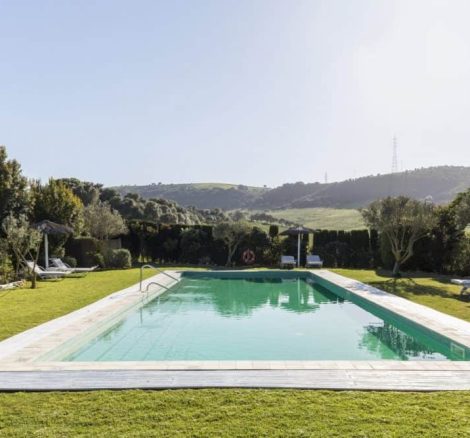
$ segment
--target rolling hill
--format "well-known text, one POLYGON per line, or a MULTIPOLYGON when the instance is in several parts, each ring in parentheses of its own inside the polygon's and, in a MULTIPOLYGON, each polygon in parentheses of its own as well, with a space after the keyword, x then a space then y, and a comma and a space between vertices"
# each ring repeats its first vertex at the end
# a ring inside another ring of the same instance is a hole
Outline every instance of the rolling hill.
POLYGON ((430 197, 438 204, 447 203, 459 192, 470 187, 470 167, 456 166, 438 166, 391 174, 370 176, 327 184, 298 182, 284 185, 274 188, 212 183, 194 184, 154 184, 142 186, 124 186, 114 187, 121 193, 136 193, 145 198, 163 198, 172 200, 184 206, 194 206, 198 208, 219 208, 229 210, 242 208, 257 210, 267 210, 301 208, 347 208, 352 209, 362 207, 374 200, 388 196, 404 195, 419 199, 430 197))
POLYGON ((172 200, 183 206, 193 206, 202 209, 220 208, 226 210, 243 208, 255 203, 257 199, 270 189, 264 188, 239 185, 216 183, 197 183, 193 184, 154 184, 142 186, 134 186, 130 185, 113 187, 123 195, 130 193, 136 193, 147 199, 152 198, 162 198, 172 200))

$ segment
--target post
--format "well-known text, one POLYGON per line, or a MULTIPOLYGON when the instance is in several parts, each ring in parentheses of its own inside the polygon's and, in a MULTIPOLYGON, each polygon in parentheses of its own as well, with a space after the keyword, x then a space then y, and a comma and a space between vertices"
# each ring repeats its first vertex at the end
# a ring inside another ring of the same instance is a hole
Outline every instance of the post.
POLYGON ((300 267, 300 232, 298 235, 298 240, 297 257, 297 267, 300 267))
POLYGON ((48 237, 47 233, 44 233, 44 244, 45 262, 45 268, 47 269, 49 266, 48 241, 48 237))

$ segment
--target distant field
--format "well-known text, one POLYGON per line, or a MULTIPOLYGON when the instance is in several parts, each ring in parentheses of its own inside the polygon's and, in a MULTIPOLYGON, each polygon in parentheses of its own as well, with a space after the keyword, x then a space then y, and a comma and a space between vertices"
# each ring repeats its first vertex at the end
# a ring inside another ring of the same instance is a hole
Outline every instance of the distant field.
MULTIPOLYGON (((200 189, 224 189, 226 190, 236 188, 240 185, 225 183, 193 183, 191 184, 187 184, 189 186, 193 188, 200 189)), ((244 186, 247 187, 248 191, 261 192, 267 190, 266 188, 253 186, 244 186)), ((184 186, 185 184, 181 184, 181 186, 184 186)))
POLYGON ((304 225, 304 226, 316 229, 345 230, 361 229, 365 227, 360 214, 357 210, 353 209, 316 208, 304 208, 302 209, 269 210, 264 212, 277 218, 287 220, 304 225))

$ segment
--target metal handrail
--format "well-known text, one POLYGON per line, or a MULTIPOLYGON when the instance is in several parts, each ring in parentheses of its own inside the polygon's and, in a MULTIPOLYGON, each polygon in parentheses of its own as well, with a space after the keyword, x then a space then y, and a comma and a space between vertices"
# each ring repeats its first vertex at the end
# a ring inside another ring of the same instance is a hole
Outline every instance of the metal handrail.
MULTIPOLYGON (((146 268, 150 268, 154 269, 163 274, 176 281, 179 281, 179 279, 169 274, 165 271, 157 267, 150 264, 146 264, 140 267, 140 282, 139 291, 142 292, 143 292, 142 288, 143 276, 143 270, 146 268)), ((159 283, 154 283, 157 284, 159 283)))
POLYGON ((152 285, 156 285, 163 288, 167 290, 169 290, 169 288, 168 287, 157 282, 152 282, 148 283, 145 289, 145 292, 148 292, 150 286, 152 285))

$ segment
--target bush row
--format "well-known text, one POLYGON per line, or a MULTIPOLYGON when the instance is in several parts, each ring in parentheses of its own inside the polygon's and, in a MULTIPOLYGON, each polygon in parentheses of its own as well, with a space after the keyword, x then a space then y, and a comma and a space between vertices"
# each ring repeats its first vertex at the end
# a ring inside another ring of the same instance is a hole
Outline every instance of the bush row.
MULTIPOLYGON (((79 266, 89 266, 97 264, 103 267, 129 267, 131 263, 150 262, 165 264, 225 265, 227 257, 227 249, 223 242, 213 238, 213 227, 204 225, 157 225, 151 222, 136 220, 129 222, 129 233, 121 238, 123 249, 119 250, 107 248, 103 243, 91 238, 81 238, 69 240, 66 245, 66 253, 76 259, 79 266)), ((347 231, 319 230, 314 233, 312 248, 306 235, 301 238, 301 264, 305 263, 306 254, 312 252, 319 255, 324 261, 324 267, 355 268, 392 268, 393 258, 385 240, 379 238, 377 231, 359 230, 347 231)), ((463 275, 470 275, 470 240, 461 238, 452 240, 442 238, 443 234, 435 230, 431 235, 419 241, 415 248, 415 254, 404 266, 404 270, 416 270, 463 275)), ((282 253, 297 256, 297 237, 278 238, 278 226, 271 226, 268 233, 255 227, 239 246, 233 258, 234 265, 244 265, 242 254, 247 249, 254 251, 256 259, 255 265, 274 266, 278 265, 282 253)))

